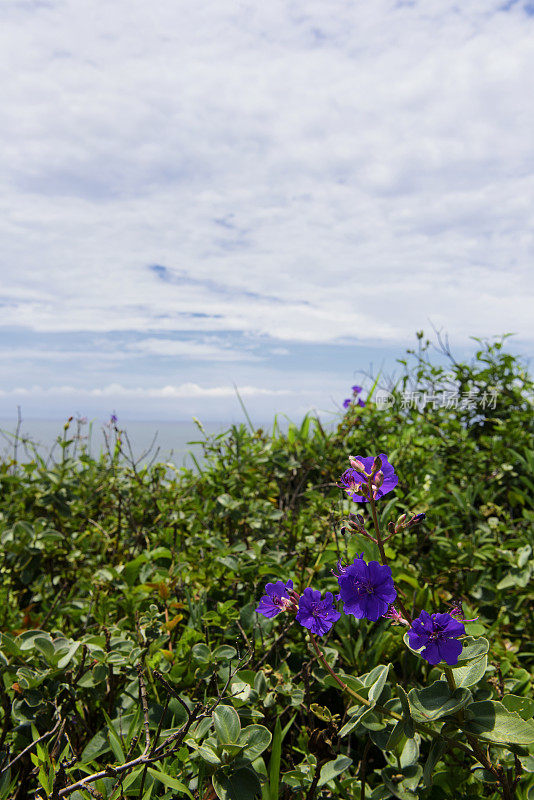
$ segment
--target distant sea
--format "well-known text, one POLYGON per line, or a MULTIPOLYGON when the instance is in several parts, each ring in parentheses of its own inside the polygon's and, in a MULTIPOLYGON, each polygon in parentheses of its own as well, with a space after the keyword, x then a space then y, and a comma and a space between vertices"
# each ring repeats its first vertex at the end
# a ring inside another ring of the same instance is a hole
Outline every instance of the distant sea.
MULTIPOLYGON (((192 421, 171 422, 167 421, 136 421, 122 422, 119 418, 118 427, 125 430, 132 449, 134 459, 144 463, 150 462, 154 457, 157 462, 169 462, 179 467, 184 466, 193 467, 194 463, 190 452, 200 461, 202 457, 202 445, 193 443, 203 440, 204 436, 198 426, 192 421)), ((29 439, 43 458, 55 460, 61 457, 61 449, 57 443, 58 436, 63 436, 64 420, 49 420, 29 419, 22 421, 17 450, 17 460, 21 463, 26 463, 33 458, 32 448, 23 443, 22 439, 29 439)), ((80 435, 85 438, 77 441, 77 447, 85 443, 91 455, 98 456, 106 447, 105 431, 110 440, 112 432, 106 424, 99 421, 90 421, 85 425, 80 427, 80 435)), ((0 419, 0 460, 12 460, 14 453, 14 436, 17 425, 16 420, 12 419, 0 419)), ((229 429, 232 422, 220 422, 203 423, 206 434, 219 434, 229 429)), ((77 434, 77 421, 73 420, 68 432, 68 439, 77 434)), ((271 423, 266 426, 267 431, 272 427, 271 423)))

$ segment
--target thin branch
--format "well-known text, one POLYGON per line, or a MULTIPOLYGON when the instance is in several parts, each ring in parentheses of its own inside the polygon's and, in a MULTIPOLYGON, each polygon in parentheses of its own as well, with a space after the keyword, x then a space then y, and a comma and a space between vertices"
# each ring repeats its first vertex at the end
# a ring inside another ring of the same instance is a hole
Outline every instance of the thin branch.
POLYGON ((61 724, 61 720, 58 720, 55 725, 53 729, 47 732, 37 739, 32 742, 4 767, 0 771, 1 775, 11 767, 21 758, 35 746, 48 738, 53 735, 61 724))
POLYGON ((148 708, 146 693, 146 688, 143 675, 143 665, 138 663, 137 668, 139 680, 139 692, 143 713, 145 733, 145 748, 144 755, 150 751, 151 745, 149 725, 148 708))

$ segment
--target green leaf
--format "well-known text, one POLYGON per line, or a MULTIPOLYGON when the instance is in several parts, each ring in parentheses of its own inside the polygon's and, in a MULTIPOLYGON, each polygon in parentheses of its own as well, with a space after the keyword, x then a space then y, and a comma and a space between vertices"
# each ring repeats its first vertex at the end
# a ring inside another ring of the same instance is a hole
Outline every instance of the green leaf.
POLYGON ((503 705, 507 708, 508 711, 515 712, 524 720, 532 719, 534 715, 534 701, 529 698, 516 696, 516 695, 509 694, 503 696, 502 701, 503 705))
POLYGON ((227 775, 220 770, 217 771, 212 778, 212 783, 219 800, 254 800, 255 796, 260 792, 261 788, 259 779, 255 772, 248 768, 244 768, 227 775))
POLYGON ((418 761, 420 749, 420 744, 421 738, 417 733, 413 738, 407 738, 400 754, 400 764, 401 768, 405 768, 414 764, 418 761))
POLYGON ((360 722, 362 716, 368 712, 367 706, 361 706, 352 716, 351 714, 351 719, 341 728, 338 735, 342 737, 346 735, 352 731, 360 722))
POLYGON ((45 656, 46 660, 50 663, 54 661, 55 649, 52 641, 49 637, 41 636, 36 636, 33 641, 35 647, 45 656))
POLYGON ((319 719, 325 722, 331 722, 333 718, 332 712, 326 707, 320 705, 316 703, 312 703, 310 706, 310 711, 319 719))
POLYGON ((320 788, 344 772, 352 763, 352 759, 346 756, 340 755, 337 758, 328 762, 322 766, 319 779, 318 786, 320 788))
POLYGON ((196 748, 203 760, 210 764, 218 766, 222 764, 221 760, 213 748, 213 747, 205 743, 196 748))
POLYGON ((457 687, 468 687, 476 685, 484 676, 487 666, 487 657, 485 654, 483 657, 470 661, 465 665, 452 668, 451 669, 457 687))
POLYGON ((446 681, 438 680, 425 689, 411 689, 408 695, 415 720, 420 721, 435 720, 453 713, 466 705, 471 698, 471 694, 467 688, 457 688, 451 693, 446 681))
POLYGON ((80 642, 73 642, 67 650, 67 652, 61 656, 57 662, 58 669, 62 669, 69 664, 80 645, 80 642))
POLYGON ((524 720, 514 711, 509 711, 502 702, 487 700, 472 703, 466 710, 466 729, 479 737, 495 743, 506 743, 526 745, 534 742, 534 720, 524 720))
POLYGON ((484 637, 480 637, 476 638, 468 636, 463 639, 462 642, 463 647, 458 659, 459 664, 463 662, 479 658, 487 654, 489 650, 489 641, 484 637))
MULTIPOLYGON (((340 672, 339 676, 348 687, 365 698, 367 698, 368 687, 357 677, 340 672)), ((339 684, 335 681, 333 677, 327 674, 324 680, 324 684, 339 688, 339 684)))
POLYGON ((401 703, 403 715, 403 725, 404 733, 408 738, 412 738, 414 734, 414 726, 409 699, 407 694, 403 687, 397 683, 396 690, 401 703))
POLYGON ((366 686, 370 686, 368 695, 368 699, 373 707, 378 700, 386 682, 389 670, 390 664, 386 665, 380 665, 373 669, 364 683, 366 686))
POLYGON ((143 563, 147 562, 147 555, 144 552, 123 566, 122 575, 126 583, 130 586, 137 580, 140 569, 143 563))
POLYGON ((230 686, 232 698, 243 703, 247 701, 250 696, 252 690, 249 684, 236 678, 234 678, 231 682, 230 686))
POLYGON ((423 770, 419 764, 407 767, 402 770, 402 780, 398 781, 399 771, 398 767, 386 767, 381 772, 384 783, 394 797, 400 800, 417 800, 418 795, 416 789, 419 783, 423 770))
POLYGON ((217 497, 217 502, 224 507, 232 509, 238 507, 238 502, 228 494, 224 493, 217 497))
POLYGON ((433 773, 436 766, 445 752, 447 746, 443 739, 433 739, 423 770, 423 784, 428 787, 432 785, 433 777, 433 773))
POLYGON ((9 655, 20 656, 21 652, 21 648, 19 648, 18 644, 13 637, 3 631, 0 635, 0 645, 9 655))
POLYGON ((164 559, 173 560, 174 556, 173 552, 167 547, 163 546, 155 547, 153 551, 147 551, 146 555, 149 560, 164 559))
POLYGON ((185 794, 192 800, 194 800, 193 796, 184 784, 180 781, 153 768, 148 767, 148 772, 156 779, 169 788, 178 790, 185 794))
POLYGON ((218 661, 225 660, 230 660, 236 657, 237 651, 233 646, 225 645, 221 645, 214 650, 212 654, 213 659, 218 661))
POLYGON ((244 744, 226 743, 221 745, 221 749, 231 757, 231 759, 235 759, 239 754, 241 754, 244 749, 245 745, 244 744))
POLYGON ((257 724, 253 724, 245 727, 239 736, 239 745, 245 745, 245 749, 242 755, 252 761, 253 761, 269 746, 272 736, 268 729, 264 726, 257 724))
POLYGON ((389 750, 393 750, 401 740, 404 735, 404 720, 399 720, 396 724, 391 732, 387 741, 385 749, 389 750))
POLYGON ((498 780, 490 771, 485 769, 481 767, 476 766, 471 773, 476 779, 486 783, 490 783, 497 784, 498 780))
POLYGON ((276 721, 271 750, 271 756, 269 764, 269 777, 268 800, 279 800, 279 792, 280 770, 282 742, 283 739, 280 718, 278 717, 276 721))
POLYGON ((106 712, 102 710, 103 715, 106 721, 108 728, 108 736, 110 745, 115 757, 121 764, 125 763, 126 759, 121 739, 116 731, 110 718, 106 712))
POLYGON ((81 763, 89 763, 99 758, 103 754, 110 750, 110 745, 105 731, 103 730, 95 734, 83 750, 81 757, 81 763))
POLYGON ((211 659, 211 651, 205 643, 199 643, 194 645, 192 649, 192 654, 194 658, 202 663, 208 663, 211 659))
POLYGON ((124 777, 121 782, 121 788, 124 790, 133 784, 141 775, 144 769, 144 766, 141 766, 136 769, 124 777))
POLYGON ((373 731, 378 731, 383 730, 387 727, 387 723, 383 719, 382 717, 378 715, 371 709, 367 709, 358 721, 367 729, 373 731))
POLYGON ((212 715, 214 723, 215 730, 217 737, 221 743, 237 743, 241 732, 241 726, 238 713, 233 707, 225 705, 220 705, 214 710, 212 715))

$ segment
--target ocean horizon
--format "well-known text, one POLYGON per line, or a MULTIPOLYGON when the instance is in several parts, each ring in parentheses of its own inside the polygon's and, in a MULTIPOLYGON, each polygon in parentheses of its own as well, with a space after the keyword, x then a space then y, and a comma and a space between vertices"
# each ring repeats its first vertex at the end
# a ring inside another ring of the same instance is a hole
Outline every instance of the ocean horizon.
MULTIPOLYGON (((202 461, 202 441, 207 436, 218 435, 229 430, 233 424, 248 424, 244 417, 238 420, 198 421, 202 427, 192 419, 172 421, 166 420, 118 420, 117 427, 126 433, 125 447, 131 446, 133 460, 141 465, 154 461, 172 464, 177 467, 193 468, 195 460, 202 461)), ((61 450, 58 441, 64 434, 65 419, 41 419, 23 418, 16 437, 18 423, 16 418, 0 418, 0 461, 10 461, 15 458, 20 463, 27 463, 33 459, 36 451, 46 462, 52 463, 60 458, 61 450)), ((73 451, 78 454, 84 446, 92 457, 97 457, 108 448, 113 436, 113 430, 109 420, 90 419, 82 424, 73 417, 66 437, 73 440, 73 451)), ((268 421, 253 421, 254 427, 272 431, 274 418, 268 421)), ((279 428, 285 429, 290 422, 284 417, 277 417, 279 428)))

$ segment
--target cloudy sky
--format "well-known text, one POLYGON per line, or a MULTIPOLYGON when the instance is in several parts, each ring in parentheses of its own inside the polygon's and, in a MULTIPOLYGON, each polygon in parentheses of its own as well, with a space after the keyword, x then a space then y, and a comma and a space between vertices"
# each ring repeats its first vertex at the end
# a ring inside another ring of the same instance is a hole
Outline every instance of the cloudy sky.
POLYGON ((469 337, 515 332, 514 349, 528 356, 533 343, 534 57, 534 3, 515 0, 371 0, 157 0, 3 0, 0 11, 2 173, 0 323, 0 416, 12 417, 18 404, 27 417, 117 413, 132 419, 224 419, 236 413, 235 383, 253 413, 267 419, 278 409, 295 416, 311 407, 334 409, 361 371, 391 367, 421 328, 443 330, 461 355, 471 350, 469 337))

